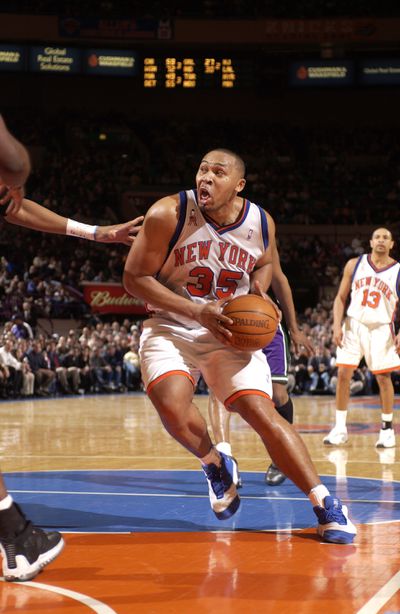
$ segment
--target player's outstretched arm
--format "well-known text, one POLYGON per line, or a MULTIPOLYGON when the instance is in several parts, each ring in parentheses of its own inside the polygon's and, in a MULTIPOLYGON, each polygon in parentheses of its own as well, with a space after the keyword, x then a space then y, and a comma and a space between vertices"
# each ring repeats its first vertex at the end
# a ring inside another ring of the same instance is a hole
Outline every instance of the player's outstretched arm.
POLYGON ((268 245, 262 256, 259 259, 256 264, 254 269, 250 275, 250 292, 254 292, 260 294, 266 295, 265 294, 270 286, 272 278, 272 255, 275 244, 275 224, 273 219, 267 212, 266 214, 268 225, 268 245))
POLYGON ((31 167, 29 155, 25 147, 9 132, 3 119, 0 114, 0 206, 4 206, 8 213, 17 211, 21 205, 24 192, 23 187, 30 173, 31 167))
POLYGON ((110 243, 121 243, 129 245, 133 242, 134 237, 140 229, 140 225, 143 219, 142 216, 126 223, 108 226, 94 226, 78 222, 62 216, 28 199, 23 199, 21 207, 16 212, 6 213, 5 218, 10 223, 39 231, 56 234, 69 235, 99 242, 110 243))
POLYGON ((258 260, 254 269, 250 276, 250 292, 258 294, 273 305, 273 306, 280 321, 282 315, 280 310, 276 304, 266 293, 271 284, 273 272, 272 257, 273 251, 275 248, 275 224, 272 218, 269 214, 266 214, 268 219, 269 243, 267 248, 259 260, 258 260))
POLYGON ((0 175, 2 182, 9 186, 22 186, 25 182, 29 175, 31 167, 30 162, 29 155, 26 149, 9 131, 1 115, 0 116, 0 175))
POLYGON ((308 338, 298 327, 296 313, 292 293, 289 282, 281 267, 279 253, 275 244, 272 256, 272 280, 271 287, 278 301, 283 313, 287 327, 290 333, 290 337, 296 354, 299 354, 302 345, 305 349, 307 354, 311 355, 315 352, 311 341, 308 338))

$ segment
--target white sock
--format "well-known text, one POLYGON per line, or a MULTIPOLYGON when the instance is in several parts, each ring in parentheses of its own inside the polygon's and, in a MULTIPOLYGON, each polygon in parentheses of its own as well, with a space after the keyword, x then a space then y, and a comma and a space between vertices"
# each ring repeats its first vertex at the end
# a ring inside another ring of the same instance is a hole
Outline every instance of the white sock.
POLYGON ((382 412, 381 417, 382 421, 387 422, 392 422, 393 418, 393 413, 387 414, 382 412))
POLYGON ((208 453, 208 454, 203 457, 199 459, 202 465, 214 464, 219 467, 221 464, 221 458, 218 452, 214 446, 213 445, 208 453))
POLYGON ((0 500, 0 511, 2 511, 8 509, 12 506, 13 502, 11 495, 7 495, 4 499, 0 500))
POLYGON ((230 442, 222 441, 215 446, 218 451, 223 453, 229 456, 232 456, 232 450, 230 442))
POLYGON ((348 410, 336 410, 336 427, 337 427, 342 430, 346 429, 347 411, 348 410))
POLYGON ((331 495, 325 485, 319 484, 311 490, 308 496, 314 508, 316 506, 324 507, 324 501, 325 497, 331 495))

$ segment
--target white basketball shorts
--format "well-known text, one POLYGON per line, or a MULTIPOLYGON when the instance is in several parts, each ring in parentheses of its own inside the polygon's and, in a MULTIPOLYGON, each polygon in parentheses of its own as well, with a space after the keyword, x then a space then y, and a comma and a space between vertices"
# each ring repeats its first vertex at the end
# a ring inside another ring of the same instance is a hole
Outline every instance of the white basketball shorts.
POLYGON ((385 324, 372 326, 363 324, 350 317, 346 317, 342 328, 343 332, 343 343, 342 348, 337 347, 337 366, 357 367, 364 356, 368 368, 374 373, 379 373, 392 371, 400 369, 400 358, 395 349, 394 338, 392 329, 389 324, 385 324))
POLYGON ((142 376, 147 392, 164 377, 179 373, 189 378, 195 385, 201 373, 208 386, 222 402, 230 403, 244 394, 256 394, 266 397, 272 398, 272 386, 269 366, 261 350, 252 353, 240 351, 222 344, 205 328, 187 329, 159 317, 152 317, 144 323, 143 330, 140 340, 140 355, 142 376))

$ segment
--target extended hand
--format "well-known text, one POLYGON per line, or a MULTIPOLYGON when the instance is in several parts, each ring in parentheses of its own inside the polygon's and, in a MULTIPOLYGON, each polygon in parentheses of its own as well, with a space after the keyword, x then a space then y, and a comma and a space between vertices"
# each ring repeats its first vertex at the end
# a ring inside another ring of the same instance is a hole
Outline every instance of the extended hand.
POLYGON ((24 190, 23 186, 8 186, 1 182, 0 178, 0 206, 6 207, 6 211, 5 215, 13 214, 17 214, 22 204, 22 201, 24 197, 24 190))
POLYGON ((107 226, 99 226, 96 231, 96 241, 104 243, 121 243, 130 246, 133 242, 135 237, 139 231, 144 217, 140 216, 126 223, 107 226))
POLYGON ((298 329, 298 330, 294 331, 290 330, 290 338, 293 345, 295 354, 300 354, 300 348, 303 347, 309 356, 315 353, 314 347, 312 343, 308 338, 302 331, 298 329))

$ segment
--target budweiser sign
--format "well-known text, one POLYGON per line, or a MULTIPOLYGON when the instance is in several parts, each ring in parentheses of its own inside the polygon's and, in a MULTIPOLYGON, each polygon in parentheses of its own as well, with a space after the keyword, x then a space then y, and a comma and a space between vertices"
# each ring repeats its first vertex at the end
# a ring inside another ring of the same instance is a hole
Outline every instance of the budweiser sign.
POLYGON ((146 310, 144 302, 136 298, 129 295, 121 284, 115 283, 107 283, 85 282, 83 285, 83 293, 85 302, 89 305, 93 313, 109 313, 132 314, 142 315, 146 314, 146 310))

